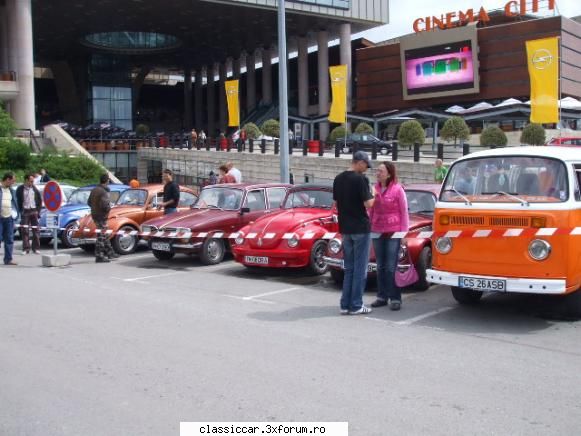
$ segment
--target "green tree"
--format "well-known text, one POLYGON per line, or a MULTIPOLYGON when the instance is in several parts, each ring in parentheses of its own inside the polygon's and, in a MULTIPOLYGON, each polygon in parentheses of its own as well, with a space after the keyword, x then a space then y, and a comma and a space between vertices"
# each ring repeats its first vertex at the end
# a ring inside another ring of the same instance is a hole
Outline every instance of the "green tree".
POLYGON ((440 132, 440 137, 447 142, 451 142, 453 140, 455 145, 457 144, 457 140, 465 140, 469 139, 470 135, 470 130, 463 118, 459 117, 452 117, 446 121, 443 127, 440 132))
POLYGON ((27 168, 31 158, 30 150, 29 146, 17 139, 13 138, 0 138, 0 149, 3 156, 4 166, 13 170, 23 169, 27 168))
POLYGON ((546 140, 546 136, 545 129, 539 124, 535 123, 531 123, 526 126, 523 130, 520 139, 521 143, 531 145, 541 145, 545 144, 546 140))
POLYGON ((480 136, 480 144, 487 147, 494 146, 506 146, 508 139, 504 131, 497 126, 487 126, 482 132, 480 136))
POLYGON ((355 130, 355 133, 364 134, 373 134, 374 132, 373 128, 368 124, 364 122, 362 122, 358 124, 355 130))
POLYGON ((398 134, 398 141, 400 145, 406 145, 410 147, 416 143, 423 144, 425 141, 425 131, 420 123, 416 120, 409 120, 402 123, 399 129, 398 134))
POLYGON ((249 139, 256 139, 261 136, 262 133, 256 124, 252 123, 247 123, 242 127, 246 132, 248 140, 249 139))
POLYGON ((4 109, 3 104, 0 100, 0 137, 12 137, 17 126, 8 113, 4 109))
POLYGON ((273 119, 269 119, 262 124, 261 129, 264 135, 273 137, 278 138, 280 137, 280 125, 278 120, 273 119))
POLYGON ((330 133, 327 139, 327 143, 335 144, 338 138, 344 138, 346 133, 345 129, 346 128, 342 125, 335 127, 330 133))
POLYGON ((150 129, 148 125, 144 124, 138 124, 135 129, 136 134, 139 136, 143 136, 147 135, 150 131, 150 129))

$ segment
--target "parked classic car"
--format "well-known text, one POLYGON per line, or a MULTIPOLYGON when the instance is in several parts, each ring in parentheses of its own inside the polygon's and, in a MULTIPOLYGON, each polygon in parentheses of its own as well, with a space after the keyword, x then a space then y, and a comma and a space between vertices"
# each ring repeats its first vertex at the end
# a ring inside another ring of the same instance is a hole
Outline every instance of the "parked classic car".
POLYGON ((325 234, 338 231, 338 226, 333 211, 332 186, 307 184, 293 187, 287 194, 281 210, 273 214, 259 219, 240 230, 239 235, 234 241, 232 250, 236 261, 247 267, 276 267, 300 268, 307 267, 312 274, 324 274, 327 270, 327 265, 323 259, 327 248, 328 239, 324 239, 325 234), (253 234, 252 238, 246 237, 253 234))
MULTIPOLYGON (((87 203, 91 190, 97 185, 89 185, 77 189, 71 193, 67 203, 58 210, 59 227, 64 230, 58 230, 58 237, 62 245, 66 248, 76 247, 77 245, 72 237, 74 230, 79 226, 79 220, 90 212, 90 208, 87 203)), ((41 213, 39 222, 41 227, 40 236, 42 243, 48 243, 53 237, 53 230, 46 228, 47 211, 44 208, 41 213)), ((111 201, 112 205, 116 203, 121 193, 130 188, 129 186, 121 184, 109 184, 111 201)))
POLYGON ((162 217, 145 222, 142 226, 142 233, 153 233, 149 238, 149 245, 155 257, 160 260, 169 260, 177 253, 199 256, 202 263, 209 265, 220 263, 226 251, 230 249, 229 235, 255 220, 278 209, 291 185, 281 184, 230 184, 207 185, 202 190, 198 201, 191 210, 169 216, 162 217), (177 236, 172 238, 168 235, 173 233, 177 236), (163 235, 157 236, 157 232, 163 232, 163 235))
MULTIPOLYGON (((148 220, 162 216, 164 211, 157 209, 157 205, 163 201, 163 184, 154 185, 146 185, 138 188, 125 190, 120 196, 115 206, 111 208, 108 219, 108 227, 112 232, 110 237, 113 248, 119 254, 123 255, 133 253, 137 247, 140 237, 137 233, 142 223, 148 220)), ((73 240, 83 249, 87 251, 93 250, 96 239, 95 231, 96 227, 90 215, 87 215, 79 221, 78 227, 73 234, 73 240)), ((197 197, 191 189, 180 186, 180 202, 177 210, 188 210, 196 202, 197 197)))
MULTIPOLYGON (((436 184, 413 184, 404 187, 407 198, 410 222, 409 231, 414 232, 431 231, 434 208, 442 185, 436 184)), ((430 268, 432 255, 431 238, 404 238, 405 243, 400 247, 398 269, 403 270, 409 268, 408 257, 408 251, 419 276, 419 281, 411 287, 420 290, 427 290, 431 284, 426 280, 426 269, 430 268)), ((342 240, 339 234, 329 242, 327 254, 323 259, 328 263, 333 280, 337 283, 343 283, 343 263, 342 240)), ((377 268, 374 250, 371 245, 368 273, 375 277, 377 268)))
POLYGON ((386 141, 382 140, 371 134, 363 133, 354 133, 347 136, 346 141, 345 138, 341 137, 336 140, 336 144, 340 149, 343 154, 348 154, 353 153, 355 144, 358 149, 371 153, 375 143, 377 152, 382 155, 388 155, 392 150, 392 145, 386 141))

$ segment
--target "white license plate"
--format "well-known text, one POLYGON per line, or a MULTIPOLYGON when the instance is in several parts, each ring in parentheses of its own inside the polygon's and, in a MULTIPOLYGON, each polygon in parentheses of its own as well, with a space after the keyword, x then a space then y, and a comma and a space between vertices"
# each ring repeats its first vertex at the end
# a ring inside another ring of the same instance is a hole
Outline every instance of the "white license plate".
POLYGON ((167 252, 171 251, 170 244, 171 243, 163 242, 153 242, 151 246, 153 250, 161 251, 165 251, 167 252))
POLYGON ((506 292, 506 280, 492 279, 474 277, 460 276, 458 286, 462 288, 468 288, 476 290, 484 291, 501 292, 506 292))
POLYGON ((260 264, 267 265, 269 262, 269 258, 267 257, 246 256, 245 256, 245 258, 244 258, 246 263, 260 264))
POLYGON ((368 264, 368 272, 376 272, 377 270, 377 266, 374 264, 368 264))

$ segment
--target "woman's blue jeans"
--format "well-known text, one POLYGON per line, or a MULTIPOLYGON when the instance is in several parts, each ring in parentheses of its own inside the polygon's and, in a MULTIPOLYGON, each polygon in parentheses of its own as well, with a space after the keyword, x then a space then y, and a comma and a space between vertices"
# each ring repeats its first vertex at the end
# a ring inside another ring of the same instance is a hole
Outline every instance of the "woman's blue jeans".
POLYGON ((373 238, 373 244, 376 258, 377 268, 377 280, 378 290, 377 297, 379 300, 388 301, 388 300, 401 302, 401 290, 395 285, 395 274, 398 262, 399 251, 401 238, 373 238))

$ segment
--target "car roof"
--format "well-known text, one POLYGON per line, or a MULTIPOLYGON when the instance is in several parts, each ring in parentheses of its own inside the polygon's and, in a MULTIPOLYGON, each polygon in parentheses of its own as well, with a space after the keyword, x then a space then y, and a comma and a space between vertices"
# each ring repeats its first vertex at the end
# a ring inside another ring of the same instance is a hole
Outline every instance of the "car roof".
POLYGON ((441 184, 433 183, 415 183, 417 184, 412 184, 404 185, 404 190, 409 191, 417 190, 418 191, 428 191, 434 193, 435 195, 439 195, 441 188, 441 184))
POLYGON ((295 185, 293 186, 290 191, 294 191, 307 189, 318 190, 332 190, 333 188, 332 183, 303 183, 305 184, 301 184, 295 185))
POLYGON ((225 187, 237 189, 248 189, 269 188, 281 188, 279 187, 289 188, 293 186, 293 185, 281 183, 224 183, 222 184, 208 185, 203 188, 205 189, 215 187, 225 187))
POLYGON ((511 156, 540 157, 554 158, 564 161, 577 161, 581 160, 581 148, 577 148, 553 146, 519 146, 515 147, 506 147, 494 149, 479 151, 470 154, 459 158, 456 162, 467 160, 474 158, 511 156))

